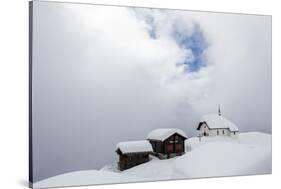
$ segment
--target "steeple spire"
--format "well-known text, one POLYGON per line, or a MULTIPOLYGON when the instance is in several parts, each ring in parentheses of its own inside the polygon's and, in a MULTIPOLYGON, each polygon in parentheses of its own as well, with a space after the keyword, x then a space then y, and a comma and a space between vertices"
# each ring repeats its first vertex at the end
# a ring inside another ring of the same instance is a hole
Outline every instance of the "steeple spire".
POLYGON ((218 115, 221 116, 220 103, 218 106, 218 115))

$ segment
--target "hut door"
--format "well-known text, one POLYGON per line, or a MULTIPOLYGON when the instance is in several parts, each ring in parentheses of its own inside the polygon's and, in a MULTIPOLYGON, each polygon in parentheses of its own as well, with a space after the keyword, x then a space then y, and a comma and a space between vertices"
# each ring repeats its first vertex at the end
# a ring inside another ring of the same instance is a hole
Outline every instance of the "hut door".
POLYGON ((176 151, 176 153, 179 153, 183 151, 182 146, 182 144, 177 144, 175 145, 176 151))
POLYGON ((170 154, 171 153, 175 153, 175 137, 173 136, 169 138, 167 146, 167 153, 170 154))
POLYGON ((174 144, 173 143, 169 143, 167 146, 167 151, 168 155, 169 153, 173 153, 174 151, 174 144))
POLYGON ((175 137, 175 152, 178 153, 182 152, 183 151, 182 146, 181 140, 182 140, 177 134, 175 137))

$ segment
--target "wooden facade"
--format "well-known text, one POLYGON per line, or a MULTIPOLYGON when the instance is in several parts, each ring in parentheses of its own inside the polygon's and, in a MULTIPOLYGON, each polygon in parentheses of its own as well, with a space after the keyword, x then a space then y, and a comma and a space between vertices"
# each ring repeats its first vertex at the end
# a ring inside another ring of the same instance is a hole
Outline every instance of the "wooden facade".
POLYGON ((121 153, 123 152, 119 149, 117 149, 116 152, 119 156, 118 169, 121 171, 125 170, 138 165, 149 161, 149 153, 151 152, 144 152, 126 153, 121 153))
POLYGON ((186 137, 179 135, 181 134, 175 133, 162 141, 160 140, 148 139, 152 146, 154 154, 160 158, 160 159, 164 159, 173 157, 181 155, 185 153, 185 143, 186 137))

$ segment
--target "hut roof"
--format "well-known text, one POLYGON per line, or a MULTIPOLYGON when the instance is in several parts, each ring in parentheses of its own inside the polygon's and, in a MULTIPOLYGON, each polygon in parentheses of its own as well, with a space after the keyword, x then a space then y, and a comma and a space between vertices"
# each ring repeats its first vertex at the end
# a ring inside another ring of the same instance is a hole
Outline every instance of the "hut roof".
POLYGON ((119 142, 116 146, 116 150, 118 150, 118 149, 124 154, 129 153, 146 152, 153 152, 151 144, 146 140, 140 140, 138 141, 131 141, 119 142))
POLYGON ((152 131, 148 134, 147 139, 156 140, 164 141, 166 139, 172 135, 176 133, 184 137, 185 138, 187 138, 187 136, 184 131, 180 130, 181 129, 171 128, 159 128, 161 129, 156 129, 152 131))

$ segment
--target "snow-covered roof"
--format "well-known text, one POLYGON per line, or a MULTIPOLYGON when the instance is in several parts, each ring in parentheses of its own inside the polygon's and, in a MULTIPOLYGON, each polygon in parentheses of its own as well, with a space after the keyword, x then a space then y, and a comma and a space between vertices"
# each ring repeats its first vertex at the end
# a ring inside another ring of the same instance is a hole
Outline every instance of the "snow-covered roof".
POLYGON ((124 155, 124 153, 128 153, 145 152, 153 152, 152 147, 149 141, 145 140, 141 140, 137 141, 133 141, 119 142, 116 146, 116 150, 119 149, 124 155))
MULTIPOLYGON (((206 114, 208 115, 204 115, 200 120, 200 124, 201 123, 205 122, 208 126, 210 129, 214 129, 225 128, 230 130, 231 131, 239 131, 238 127, 232 122, 225 118, 225 117, 217 115, 218 114, 206 114)), ((199 127, 198 128, 199 130, 199 127)))
POLYGON ((162 141, 166 139, 170 136, 174 134, 175 133, 176 133, 186 138, 187 138, 187 136, 184 131, 180 130, 181 129, 171 128, 159 128, 161 129, 157 129, 152 131, 148 134, 147 139, 155 140, 159 140, 162 141))

